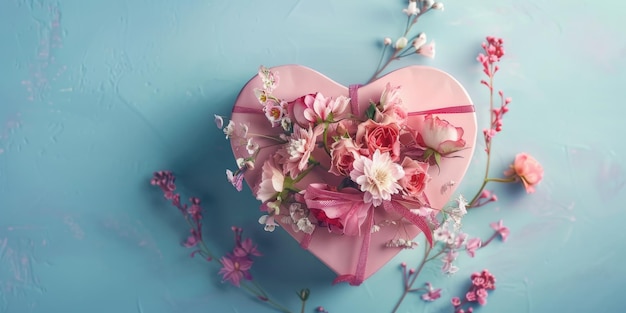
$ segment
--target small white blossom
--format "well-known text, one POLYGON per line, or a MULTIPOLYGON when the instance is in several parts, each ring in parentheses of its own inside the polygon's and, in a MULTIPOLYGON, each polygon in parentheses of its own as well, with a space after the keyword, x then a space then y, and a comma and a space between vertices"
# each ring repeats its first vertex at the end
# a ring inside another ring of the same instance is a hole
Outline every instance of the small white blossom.
POLYGON ((403 9, 403 12, 408 15, 406 16, 418 15, 420 12, 419 8, 417 8, 417 2, 414 0, 410 0, 408 6, 406 9, 403 9))
POLYGON ((418 50, 426 43, 427 39, 426 34, 422 32, 421 32, 414 41, 413 43, 413 47, 414 47, 416 51, 418 50))
POLYGON ((405 37, 399 37, 394 46, 396 50, 400 50, 405 48, 406 47, 408 43, 408 39, 405 37))
POLYGON ((235 126, 231 119, 226 127, 223 128, 223 131, 226 136, 226 139, 230 139, 230 138, 233 134, 235 130, 235 126))
POLYGON ((379 231, 380 231, 381 227, 378 225, 374 224, 373 226, 372 224, 371 233, 375 233, 379 231))
POLYGON ((443 3, 439 2, 435 2, 431 7, 432 9, 441 10, 443 11, 444 10, 444 6, 443 3))
POLYGON ((296 225, 298 229, 298 230, 303 231, 303 232, 308 234, 312 234, 315 228, 315 227, 308 218, 302 218, 297 221, 296 225))
POLYGON ((281 121, 281 125, 284 130, 287 131, 291 131, 292 127, 292 122, 290 118, 288 117, 284 117, 281 121))
POLYGON ((276 224, 274 216, 267 215, 263 215, 259 218, 258 222, 261 224, 264 224, 264 230, 269 232, 273 232, 277 226, 279 226, 280 225, 276 224))
POLYGON ((247 144, 246 147, 248 154, 252 155, 259 149, 259 145, 253 141, 253 138, 248 138, 247 144))
POLYGON ((218 115, 214 114, 214 120, 216 125, 220 130, 221 128, 222 130, 224 121, 223 122, 223 117, 218 115))

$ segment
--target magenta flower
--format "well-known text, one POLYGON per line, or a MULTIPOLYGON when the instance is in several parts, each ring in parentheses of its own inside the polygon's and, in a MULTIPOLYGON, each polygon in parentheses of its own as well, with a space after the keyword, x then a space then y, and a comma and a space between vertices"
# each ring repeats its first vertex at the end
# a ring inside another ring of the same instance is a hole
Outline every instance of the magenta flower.
POLYGON ((219 274, 223 275, 223 281, 229 281, 233 286, 239 287, 242 279, 251 280, 252 277, 249 271, 253 263, 251 260, 244 258, 233 258, 226 256, 219 259, 223 267, 220 269, 219 274))
POLYGON ((428 281, 426 284, 427 292, 421 295, 421 298, 425 301, 431 302, 436 300, 440 298, 441 296, 441 290, 440 288, 434 289, 431 284, 428 281))
POLYGON ((490 224, 491 228, 493 229, 501 236, 502 240, 502 241, 506 241, 507 238, 510 232, 508 228, 504 226, 503 227, 503 222, 501 219, 499 222, 495 222, 490 224))
POLYGON ((251 239, 249 238, 248 238, 243 241, 242 241, 240 245, 235 247, 233 251, 233 254, 237 257, 246 257, 250 255, 256 256, 260 256, 262 255, 257 249, 257 245, 253 243, 251 239))

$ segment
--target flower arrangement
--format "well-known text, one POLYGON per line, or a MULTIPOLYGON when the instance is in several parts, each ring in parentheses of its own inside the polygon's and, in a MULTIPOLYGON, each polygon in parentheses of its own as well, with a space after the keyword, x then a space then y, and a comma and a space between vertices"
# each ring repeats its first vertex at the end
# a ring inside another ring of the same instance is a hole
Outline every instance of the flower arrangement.
MULTIPOLYGON (((281 226, 307 248, 318 233, 328 240, 357 238, 360 243, 352 273, 340 273, 333 283, 361 284, 371 272, 366 272, 373 237, 383 234, 385 249, 399 250, 416 248, 421 239, 414 239, 418 233, 423 234, 424 252, 415 269, 401 263, 403 292, 391 312, 397 312, 408 294, 417 293, 423 301, 432 302, 442 297, 441 290, 428 281, 420 287, 414 287, 421 272, 430 261, 440 260, 442 273, 450 275, 458 271, 457 258, 462 250, 471 258, 497 238, 505 242, 510 232, 501 220, 490 224, 493 234, 486 240, 470 236, 462 231, 462 218, 471 210, 497 200, 497 195, 485 188, 489 182, 512 183, 521 182, 527 193, 532 193, 543 177, 543 169, 539 162, 526 153, 519 153, 501 178, 490 177, 490 163, 494 136, 502 130, 502 121, 512 100, 494 89, 494 76, 500 70, 498 63, 505 54, 503 39, 488 36, 477 59, 488 79, 480 81, 489 89, 490 126, 483 133, 487 162, 483 182, 469 202, 460 194, 447 205, 433 205, 431 197, 435 188, 442 196, 453 189, 457 182, 451 181, 433 188, 433 180, 455 160, 466 158, 474 149, 470 129, 447 118, 445 109, 415 112, 405 99, 403 86, 388 81, 372 93, 365 110, 360 109, 358 98, 359 85, 350 86, 347 95, 331 95, 315 90, 289 97, 281 96, 281 72, 261 66, 253 83, 259 82, 252 91, 256 107, 243 112, 263 117, 252 126, 248 123, 215 115, 215 122, 230 141, 236 156, 237 170, 226 170, 227 180, 239 191, 243 190, 243 182, 247 180, 263 212, 258 221, 268 233, 281 226), (501 100, 496 106, 496 93, 501 100)), ((271 298, 251 274, 254 259, 262 255, 250 238, 242 238, 242 228, 232 227, 235 237, 234 249, 219 259, 219 273, 224 281, 242 289, 281 312, 293 312, 271 298)), ((395 41, 385 37, 380 62, 368 83, 381 79, 381 75, 391 62, 413 54, 434 58, 434 42, 426 43, 425 33, 410 34, 419 17, 430 10, 443 10, 443 4, 429 0, 410 0, 403 12, 408 17, 405 32, 395 41)), ((202 209, 198 198, 190 198, 191 205, 182 204, 171 171, 159 171, 154 174, 151 183, 161 188, 165 197, 181 212, 190 227, 190 235, 183 245, 194 249, 190 256, 198 255, 210 262, 217 258, 209 251, 202 235, 202 209)), ((488 291, 495 289, 495 277, 487 270, 471 275, 471 285, 464 297, 453 297, 450 301, 455 313, 473 312, 473 304, 485 305, 488 291)), ((306 288, 296 292, 302 303, 300 312, 304 312, 311 291, 306 288)), ((329 312, 320 305, 316 312, 329 312)), ((453 113, 470 113, 456 108, 453 113)))
MULTIPOLYGON (((264 126, 255 125, 255 133, 249 132, 249 124, 230 122, 222 129, 235 150, 246 150, 237 160, 238 168, 235 172, 227 171, 228 180, 240 191, 244 176, 251 171, 261 171, 261 180, 252 187, 264 213, 259 220, 267 231, 272 231, 279 225, 292 225, 293 231, 305 233, 301 243, 305 248, 315 232, 324 231, 342 236, 356 236, 363 239, 355 273, 340 275, 335 281, 359 285, 364 280, 371 236, 383 227, 395 227, 398 231, 385 241, 388 247, 414 248, 415 243, 410 234, 402 235, 401 231, 408 224, 415 226, 424 234, 428 243, 432 245, 432 231, 439 226, 438 213, 456 215, 460 212, 447 212, 430 204, 426 189, 433 175, 437 175, 447 164, 447 159, 458 157, 457 152, 469 148, 464 136, 464 129, 449 122, 438 114, 410 112, 403 102, 401 87, 387 83, 361 114, 354 97, 330 97, 318 92, 302 95, 292 99, 284 99, 276 95, 279 84, 279 73, 261 66, 258 74, 260 85, 254 91, 260 110, 267 119, 264 126), (271 150, 269 155, 259 161, 259 156, 263 149, 271 150)), ((224 117, 215 116, 218 126, 224 126, 224 117)))

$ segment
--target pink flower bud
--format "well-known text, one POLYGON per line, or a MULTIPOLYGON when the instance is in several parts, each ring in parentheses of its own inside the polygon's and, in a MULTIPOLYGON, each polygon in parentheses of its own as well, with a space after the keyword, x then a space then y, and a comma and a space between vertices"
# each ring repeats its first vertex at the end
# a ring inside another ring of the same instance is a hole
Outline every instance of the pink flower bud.
POLYGON ((393 40, 389 37, 385 37, 384 40, 384 42, 383 42, 385 46, 391 45, 392 41, 393 40))
POLYGON ((420 33, 414 41, 413 43, 413 47, 417 50, 416 51, 420 49, 426 42, 427 38, 426 39, 426 34, 422 32, 423 33, 420 33))
POLYGON ((435 2, 431 7, 433 9, 438 10, 442 10, 443 12, 444 8, 444 7, 443 3, 439 2, 435 2))

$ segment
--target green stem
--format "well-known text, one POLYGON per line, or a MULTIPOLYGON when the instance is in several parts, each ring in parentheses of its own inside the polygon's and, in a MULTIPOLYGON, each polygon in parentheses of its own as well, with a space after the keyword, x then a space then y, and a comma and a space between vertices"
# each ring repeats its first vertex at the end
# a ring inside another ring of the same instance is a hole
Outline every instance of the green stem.
POLYGON ((490 182, 494 182, 507 183, 516 182, 516 178, 514 177, 510 177, 512 178, 487 178, 486 181, 490 182))
POLYGON ((328 141, 327 139, 328 125, 329 127, 328 123, 325 123, 324 126, 324 130, 322 135, 323 137, 323 143, 324 149, 329 156, 331 155, 330 149, 328 147, 328 141))
MULTIPOLYGON (((476 194, 469 203, 468 207, 471 208, 476 204, 482 192, 489 180, 489 173, 492 144, 493 138, 491 138, 487 143, 486 139, 486 145, 487 157, 485 174, 483 182, 481 186, 476 194)), ((495 117, 493 112, 494 100, 493 78, 493 74, 491 74, 489 78, 490 78, 489 88, 490 90, 490 128, 493 123, 495 117)), ((491 66, 490 73, 494 73, 494 66, 492 63, 491 66)))
POLYGON ((255 296, 260 300, 267 303, 271 306, 283 313, 292 313, 291 311, 278 303, 270 299, 260 286, 259 285, 255 283, 256 290, 255 290, 246 284, 241 284, 240 286, 251 294, 255 296), (261 298, 265 299, 266 300, 261 300, 261 298))
MULTIPOLYGON (((206 258, 210 259, 214 259, 215 258, 213 254, 210 251, 203 240, 199 240, 199 245, 201 254, 203 254, 206 258)), ((188 216, 186 216, 184 217, 186 221, 191 228, 192 229, 197 229, 197 227, 196 227, 188 216)))
POLYGON ((303 313, 305 312, 306 302, 305 300, 302 300, 301 311, 299 312, 303 313))
POLYGON ((428 256, 432 250, 432 246, 425 244, 425 252, 421 262, 419 266, 413 275, 408 285, 406 285, 404 290, 400 298, 392 310, 391 313, 396 313, 404 299, 411 290, 412 285, 415 283, 416 279, 419 275, 425 265, 428 261, 428 256))

